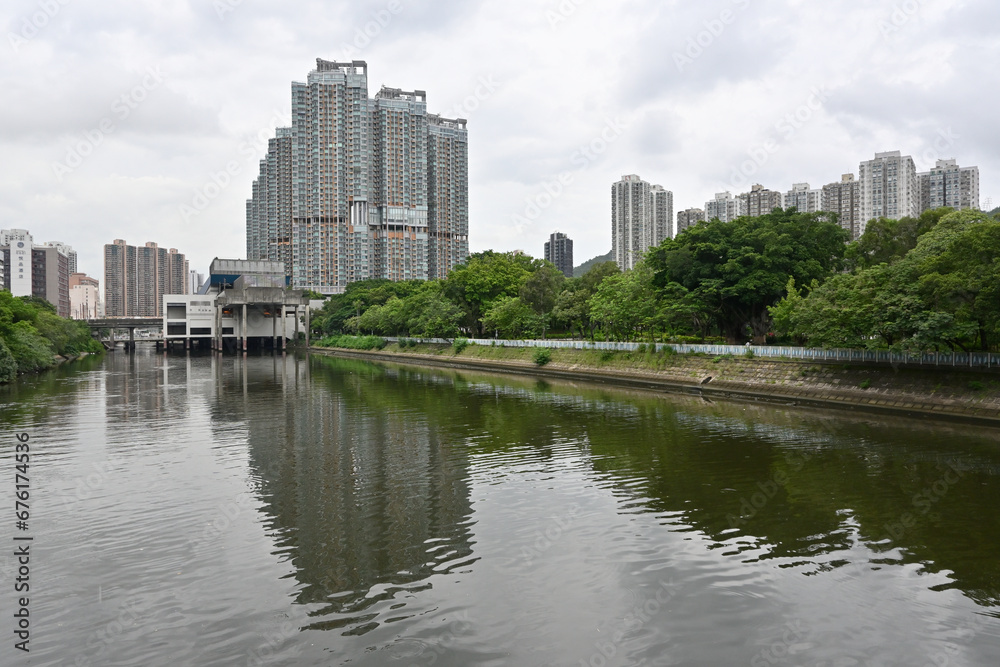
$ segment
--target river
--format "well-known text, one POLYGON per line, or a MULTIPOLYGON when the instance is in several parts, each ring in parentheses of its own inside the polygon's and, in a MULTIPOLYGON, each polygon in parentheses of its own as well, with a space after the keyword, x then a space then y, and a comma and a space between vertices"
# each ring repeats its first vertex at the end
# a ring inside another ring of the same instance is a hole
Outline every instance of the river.
POLYGON ((162 355, 142 346, 133 356, 119 351, 0 388, 2 494, 9 511, 4 527, 1 664, 59 665, 362 665, 603 666, 622 665, 972 666, 1000 664, 1000 440, 996 430, 847 412, 725 402, 534 379, 313 357, 162 355), (30 537, 30 655, 14 649, 17 610, 15 537, 30 537), (26 532, 14 529, 15 451, 17 433, 30 436, 30 518, 26 532))

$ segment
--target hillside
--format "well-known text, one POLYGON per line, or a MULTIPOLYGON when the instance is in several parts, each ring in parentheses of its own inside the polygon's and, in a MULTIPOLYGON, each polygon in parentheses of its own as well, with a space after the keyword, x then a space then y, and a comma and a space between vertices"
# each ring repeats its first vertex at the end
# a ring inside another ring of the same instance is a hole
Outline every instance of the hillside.
POLYGON ((575 278, 583 275, 594 265, 602 262, 613 261, 613 257, 612 255, 613 251, 609 250, 605 255, 598 256, 591 259, 574 268, 573 274, 575 278))

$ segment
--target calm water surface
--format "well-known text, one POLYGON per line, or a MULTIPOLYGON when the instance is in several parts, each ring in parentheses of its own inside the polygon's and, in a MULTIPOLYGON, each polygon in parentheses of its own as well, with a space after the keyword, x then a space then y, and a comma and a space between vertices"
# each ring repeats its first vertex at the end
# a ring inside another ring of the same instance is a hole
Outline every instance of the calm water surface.
MULTIPOLYGON (((163 356, 141 348, 134 357, 119 352, 0 390, 0 457, 5 505, 13 508, 13 433, 30 432, 32 448, 31 665, 593 665, 809 665, 999 665, 1000 653, 1000 439, 995 431, 854 414, 725 403, 525 379, 378 365, 326 358, 163 356)), ((13 550, 4 547, 0 664, 29 664, 13 652, 13 550)), ((7 517, 0 538, 12 545, 13 516, 7 517)))

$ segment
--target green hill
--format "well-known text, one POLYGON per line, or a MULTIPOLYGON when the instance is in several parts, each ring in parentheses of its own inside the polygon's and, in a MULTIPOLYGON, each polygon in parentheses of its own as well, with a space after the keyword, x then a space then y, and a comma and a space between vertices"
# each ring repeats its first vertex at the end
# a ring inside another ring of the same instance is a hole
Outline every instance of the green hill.
POLYGON ((574 268, 573 274, 575 278, 583 275, 594 265, 602 262, 613 261, 613 251, 609 250, 606 254, 591 259, 574 268))

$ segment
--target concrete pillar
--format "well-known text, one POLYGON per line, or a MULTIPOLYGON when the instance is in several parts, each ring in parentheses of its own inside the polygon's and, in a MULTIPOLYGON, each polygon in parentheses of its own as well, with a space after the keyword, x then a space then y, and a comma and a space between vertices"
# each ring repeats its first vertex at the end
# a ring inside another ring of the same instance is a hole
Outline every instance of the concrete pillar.
POLYGON ((277 349, 277 319, 279 312, 279 307, 273 303, 271 308, 272 316, 272 353, 276 353, 277 349))
POLYGON ((311 342, 311 329, 310 325, 311 309, 308 303, 305 307, 306 312, 305 319, 305 327, 306 345, 307 351, 310 346, 311 342))
POLYGON ((294 323, 294 340, 297 346, 299 327, 299 307, 298 305, 295 306, 294 323))
POLYGON ((281 344, 281 348, 283 352, 286 350, 287 340, 287 324, 286 307, 283 302, 281 309, 281 319, 282 325, 281 344))
POLYGON ((129 331, 129 347, 131 351, 135 351, 135 339, 134 334, 135 328, 130 326, 129 331))
POLYGON ((241 329, 242 343, 242 350, 244 354, 247 352, 247 336, 248 304, 244 304, 242 311, 242 325, 241 329))

